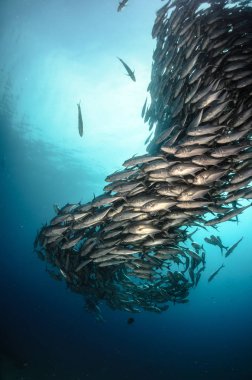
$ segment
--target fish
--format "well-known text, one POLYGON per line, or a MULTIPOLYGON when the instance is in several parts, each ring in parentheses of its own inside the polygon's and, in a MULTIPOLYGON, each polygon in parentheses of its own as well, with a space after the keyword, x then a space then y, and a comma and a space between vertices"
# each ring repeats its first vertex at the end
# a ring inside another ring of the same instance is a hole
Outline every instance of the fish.
MULTIPOLYGON (((209 151, 209 148, 207 147, 202 147, 197 145, 193 145, 191 146, 181 147, 177 149, 177 150, 175 153, 175 157, 180 158, 189 158, 191 157, 200 156, 205 153, 209 151)), ((161 149, 163 150, 162 147, 161 149)))
POLYGON ((207 201, 198 201, 192 200, 194 201, 182 201, 177 203, 176 205, 178 208, 187 209, 192 209, 201 208, 207 206, 213 202, 207 201))
POLYGON ((124 179, 128 179, 129 178, 135 174, 136 174, 136 170, 134 169, 130 169, 132 170, 124 169, 126 170, 118 171, 117 171, 107 176, 105 179, 106 182, 112 182, 124 179))
POLYGON ((208 279, 208 282, 212 281, 217 274, 219 273, 222 268, 224 268, 224 264, 222 264, 216 271, 212 273, 208 279))
POLYGON ((169 209, 177 203, 176 201, 166 200, 168 199, 162 198, 164 199, 160 198, 158 199, 152 200, 149 202, 148 202, 142 206, 142 210, 145 212, 156 212, 169 209))
POLYGON ((246 205, 248 206, 241 207, 231 211, 227 212, 222 216, 218 217, 214 219, 209 220, 204 223, 206 226, 210 226, 226 221, 230 220, 234 217, 235 217, 241 213, 246 209, 252 205, 246 205))
MULTIPOLYGON (((56 207, 54 216, 42 226, 34 242, 37 254, 67 286, 71 291, 84 296, 87 310, 95 315, 98 320, 102 320, 101 309, 103 305, 115 310, 137 313, 145 311, 158 313, 165 312, 171 304, 188 303, 191 290, 199 284, 207 264, 207 253, 202 244, 192 241, 197 230, 203 232, 204 241, 220 249, 226 259, 240 243, 240 239, 230 247, 225 246, 220 235, 209 235, 209 226, 218 231, 218 224, 230 221, 238 222, 238 216, 251 206, 250 201, 241 206, 241 201, 252 198, 251 183, 252 141, 251 123, 252 117, 252 81, 251 77, 252 49, 251 27, 252 9, 245 1, 237 3, 235 7, 228 7, 226 0, 208 3, 208 8, 202 7, 204 0, 167 0, 166 4, 157 11, 151 34, 157 41, 152 58, 151 79, 147 89, 148 95, 141 112, 147 130, 151 131, 145 153, 127 158, 118 170, 106 175, 104 191, 85 203, 68 203, 61 208, 56 207)), ((135 74, 124 61, 118 58, 132 80, 136 81, 135 74)), ((209 278, 210 282, 223 267, 219 267, 209 278)), ((121 10, 127 3, 121 0, 118 6, 121 10)))
POLYGON ((107 215, 110 210, 110 208, 103 210, 98 213, 87 217, 84 221, 73 226, 73 229, 76 230, 80 230, 94 225, 102 221, 106 215, 107 215))
POLYGON ((66 250, 64 249, 68 249, 74 247, 81 239, 82 241, 82 236, 80 236, 76 238, 68 241, 62 244, 61 249, 66 250))
POLYGON ((177 176, 185 176, 190 174, 192 175, 202 170, 202 168, 195 164, 191 163, 185 163, 181 164, 176 164, 171 167, 172 168, 168 170, 170 175, 177 176))
POLYGON ((209 190, 207 187, 203 187, 201 188, 198 186, 194 186, 196 187, 190 187, 182 192, 178 197, 177 200, 180 201, 190 201, 196 199, 202 198, 206 194, 210 191, 209 190))
POLYGON ((218 169, 208 169, 210 170, 206 170, 203 172, 201 171, 200 173, 195 176, 192 182, 195 185, 208 185, 218 180, 226 174, 227 172, 226 170, 218 169))
POLYGON ((217 246, 221 249, 221 253, 223 253, 223 249, 228 249, 228 247, 224 246, 219 236, 216 236, 212 235, 211 234, 210 239, 206 237, 207 238, 204 238, 205 241, 210 244, 217 246))
POLYGON ((127 323, 130 325, 134 323, 135 321, 135 319, 131 317, 129 319, 128 317, 127 323))
POLYGON ((48 237, 55 236, 59 236, 61 235, 69 229, 69 227, 67 226, 63 227, 53 226, 47 226, 49 227, 45 227, 43 231, 44 236, 48 237))
POLYGON ((82 113, 80 103, 81 102, 77 103, 78 111, 78 129, 80 137, 84 136, 83 135, 83 124, 82 113))
POLYGON ((208 122, 212 120, 219 115, 220 115, 221 111, 222 113, 226 108, 230 102, 230 100, 228 100, 224 102, 219 104, 215 104, 209 107, 203 114, 202 118, 202 122, 208 122))
POLYGON ((76 267, 75 271, 78 272, 80 271, 92 261, 91 259, 86 259, 88 260, 85 260, 79 264, 77 268, 76 267))
POLYGON ((158 155, 154 156, 147 154, 140 156, 134 156, 131 158, 123 162, 125 163, 121 164, 125 167, 133 167, 137 165, 139 165, 153 161, 160 159, 166 160, 164 159, 166 158, 162 155, 158 155))
POLYGON ((127 5, 128 1, 129 0, 121 0, 123 1, 119 1, 118 8, 117 7, 117 12, 119 12, 127 5))
POLYGON ((214 125, 208 124, 200 126, 194 127, 189 129, 188 127, 187 134, 189 136, 196 136, 209 135, 214 134, 221 129, 225 128, 225 126, 221 125, 214 125))
POLYGON ((234 250, 243 239, 243 237, 241 238, 235 243, 230 247, 228 248, 225 254, 225 257, 228 257, 234 250))
POLYGON ((127 73, 132 80, 133 81, 135 82, 136 80, 134 72, 130 69, 130 68, 121 58, 117 57, 123 65, 125 68, 127 72, 127 73))
POLYGON ((147 97, 146 99, 143 106, 141 113, 141 116, 143 119, 146 111, 147 101, 147 97))
POLYGON ((237 172, 233 177, 230 182, 230 184, 236 184, 248 179, 249 177, 251 180, 252 174, 252 169, 251 167, 247 167, 237 172))
POLYGON ((124 231, 130 233, 140 235, 152 235, 161 231, 157 228, 151 225, 145 224, 133 224, 132 222, 131 226, 125 228, 124 231))

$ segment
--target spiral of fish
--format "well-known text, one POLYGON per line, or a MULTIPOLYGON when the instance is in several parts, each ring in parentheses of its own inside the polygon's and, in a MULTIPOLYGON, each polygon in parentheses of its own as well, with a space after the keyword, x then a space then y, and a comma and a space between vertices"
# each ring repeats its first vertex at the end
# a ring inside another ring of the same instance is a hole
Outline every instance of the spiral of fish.
POLYGON ((134 312, 148 311, 161 312, 168 309, 170 303, 187 302, 190 289, 198 284, 202 272, 205 268, 205 248, 192 241, 192 249, 187 244, 195 231, 187 227, 206 229, 235 217, 249 207, 252 192, 249 186, 252 174, 251 124, 252 118, 252 8, 248 1, 233 2, 224 0, 212 1, 205 8, 201 0, 174 0, 168 2, 158 11, 151 35, 157 40, 153 58, 151 82, 148 87, 151 101, 149 106, 144 105, 142 115, 150 130, 155 129, 148 146, 146 155, 132 157, 123 163, 123 169, 108 176, 103 194, 86 204, 68 204, 59 210, 48 226, 42 228, 35 240, 35 247, 39 257, 50 264, 49 274, 56 279, 64 278, 69 288, 85 297, 87 309, 102 319, 99 304, 103 302, 112 308, 134 312), (239 207, 238 199, 247 199, 247 205, 239 207))

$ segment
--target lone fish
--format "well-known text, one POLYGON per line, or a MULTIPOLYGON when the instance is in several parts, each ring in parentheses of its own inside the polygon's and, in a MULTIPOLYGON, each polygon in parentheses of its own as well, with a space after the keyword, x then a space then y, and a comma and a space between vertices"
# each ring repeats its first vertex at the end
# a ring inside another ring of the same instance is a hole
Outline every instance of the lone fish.
POLYGON ((121 58, 117 57, 123 65, 125 68, 128 74, 133 81, 137 81, 136 80, 134 73, 130 68, 121 58))
POLYGON ((121 3, 120 1, 117 9, 117 12, 119 12, 127 5, 128 1, 129 0, 122 0, 121 3))
POLYGON ((212 281, 214 277, 218 274, 221 269, 225 267, 224 266, 223 263, 216 271, 211 274, 208 280, 208 282, 212 281))
POLYGON ((234 250, 242 240, 243 238, 243 237, 240 239, 234 244, 226 251, 225 257, 229 256, 234 250))
POLYGON ((79 134, 82 138, 83 134, 83 122, 81 109, 80 104, 80 103, 81 102, 77 103, 78 111, 78 126, 79 134))

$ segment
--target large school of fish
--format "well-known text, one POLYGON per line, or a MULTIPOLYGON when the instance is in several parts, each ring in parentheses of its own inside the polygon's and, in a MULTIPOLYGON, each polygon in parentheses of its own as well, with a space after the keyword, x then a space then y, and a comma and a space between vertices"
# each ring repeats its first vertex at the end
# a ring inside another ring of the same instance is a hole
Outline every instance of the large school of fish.
MULTIPOLYGON (((69 288, 85 297, 87 309, 101 318, 99 304, 104 303, 113 309, 131 312, 150 311, 161 312, 167 309, 171 303, 187 303, 190 289, 198 284, 202 272, 205 268, 206 256, 204 247, 193 240, 193 235, 197 228, 209 229, 224 221, 233 220, 250 205, 252 194, 250 185, 252 174, 251 122, 252 118, 252 9, 248 1, 240 1, 238 5, 226 0, 211 1, 207 7, 201 7, 203 0, 171 0, 158 11, 152 34, 157 43, 153 56, 152 76, 148 89, 151 99, 149 107, 145 104, 141 114, 154 132, 147 148, 148 154, 132 157, 123 163, 124 169, 107 176, 104 193, 86 204, 68 204, 61 208, 51 222, 39 231, 35 244, 37 254, 49 264, 48 272, 55 279, 64 278, 69 288), (245 200, 242 205, 238 204, 240 199, 245 200)), ((229 256, 241 241, 235 242, 231 248, 224 247, 219 236, 212 235, 204 241, 225 250, 225 257, 229 256)), ((223 264, 207 280, 212 280, 223 267, 223 264)))

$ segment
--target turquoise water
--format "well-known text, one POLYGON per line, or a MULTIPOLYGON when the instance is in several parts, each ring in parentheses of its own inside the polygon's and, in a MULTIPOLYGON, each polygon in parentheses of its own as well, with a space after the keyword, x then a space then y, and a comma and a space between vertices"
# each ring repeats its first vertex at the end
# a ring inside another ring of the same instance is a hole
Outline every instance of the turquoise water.
MULTIPOLYGON (((79 1, 6 0, 0 3, 0 133, 1 243, 0 268, 1 315, 0 332, 1 378, 5 380, 20 379, 130 379, 167 379, 176 380, 221 378, 225 380, 251 379, 252 371, 250 362, 252 353, 252 307, 251 210, 246 210, 239 218, 239 223, 228 222, 219 227, 218 233, 225 245, 231 245, 243 236, 243 240, 231 256, 224 260, 218 248, 205 244, 207 251, 207 267, 197 287, 191 291, 189 303, 174 306, 162 314, 143 313, 134 316, 135 322, 128 326, 127 319, 133 315, 103 308, 104 323, 99 323, 85 311, 83 298, 69 291, 63 281, 53 281, 46 271, 46 264, 40 261, 33 252, 33 243, 37 230, 54 216, 53 204, 63 205, 68 202, 86 202, 101 192, 107 175, 120 168, 123 161, 133 155, 145 152, 144 142, 149 134, 141 118, 141 109, 145 99, 151 71, 151 56, 156 43, 150 38, 156 10, 164 3, 158 0, 132 0, 121 13, 116 12, 117 1, 79 1), (81 101, 84 125, 84 137, 79 137, 76 104, 81 101), (135 70, 136 82, 130 81, 117 57, 121 57, 135 70), (210 284, 207 279, 224 261, 225 267, 210 284)), ((216 232, 212 230, 208 233, 204 230, 196 235, 195 240, 201 243, 204 237, 216 232)))

